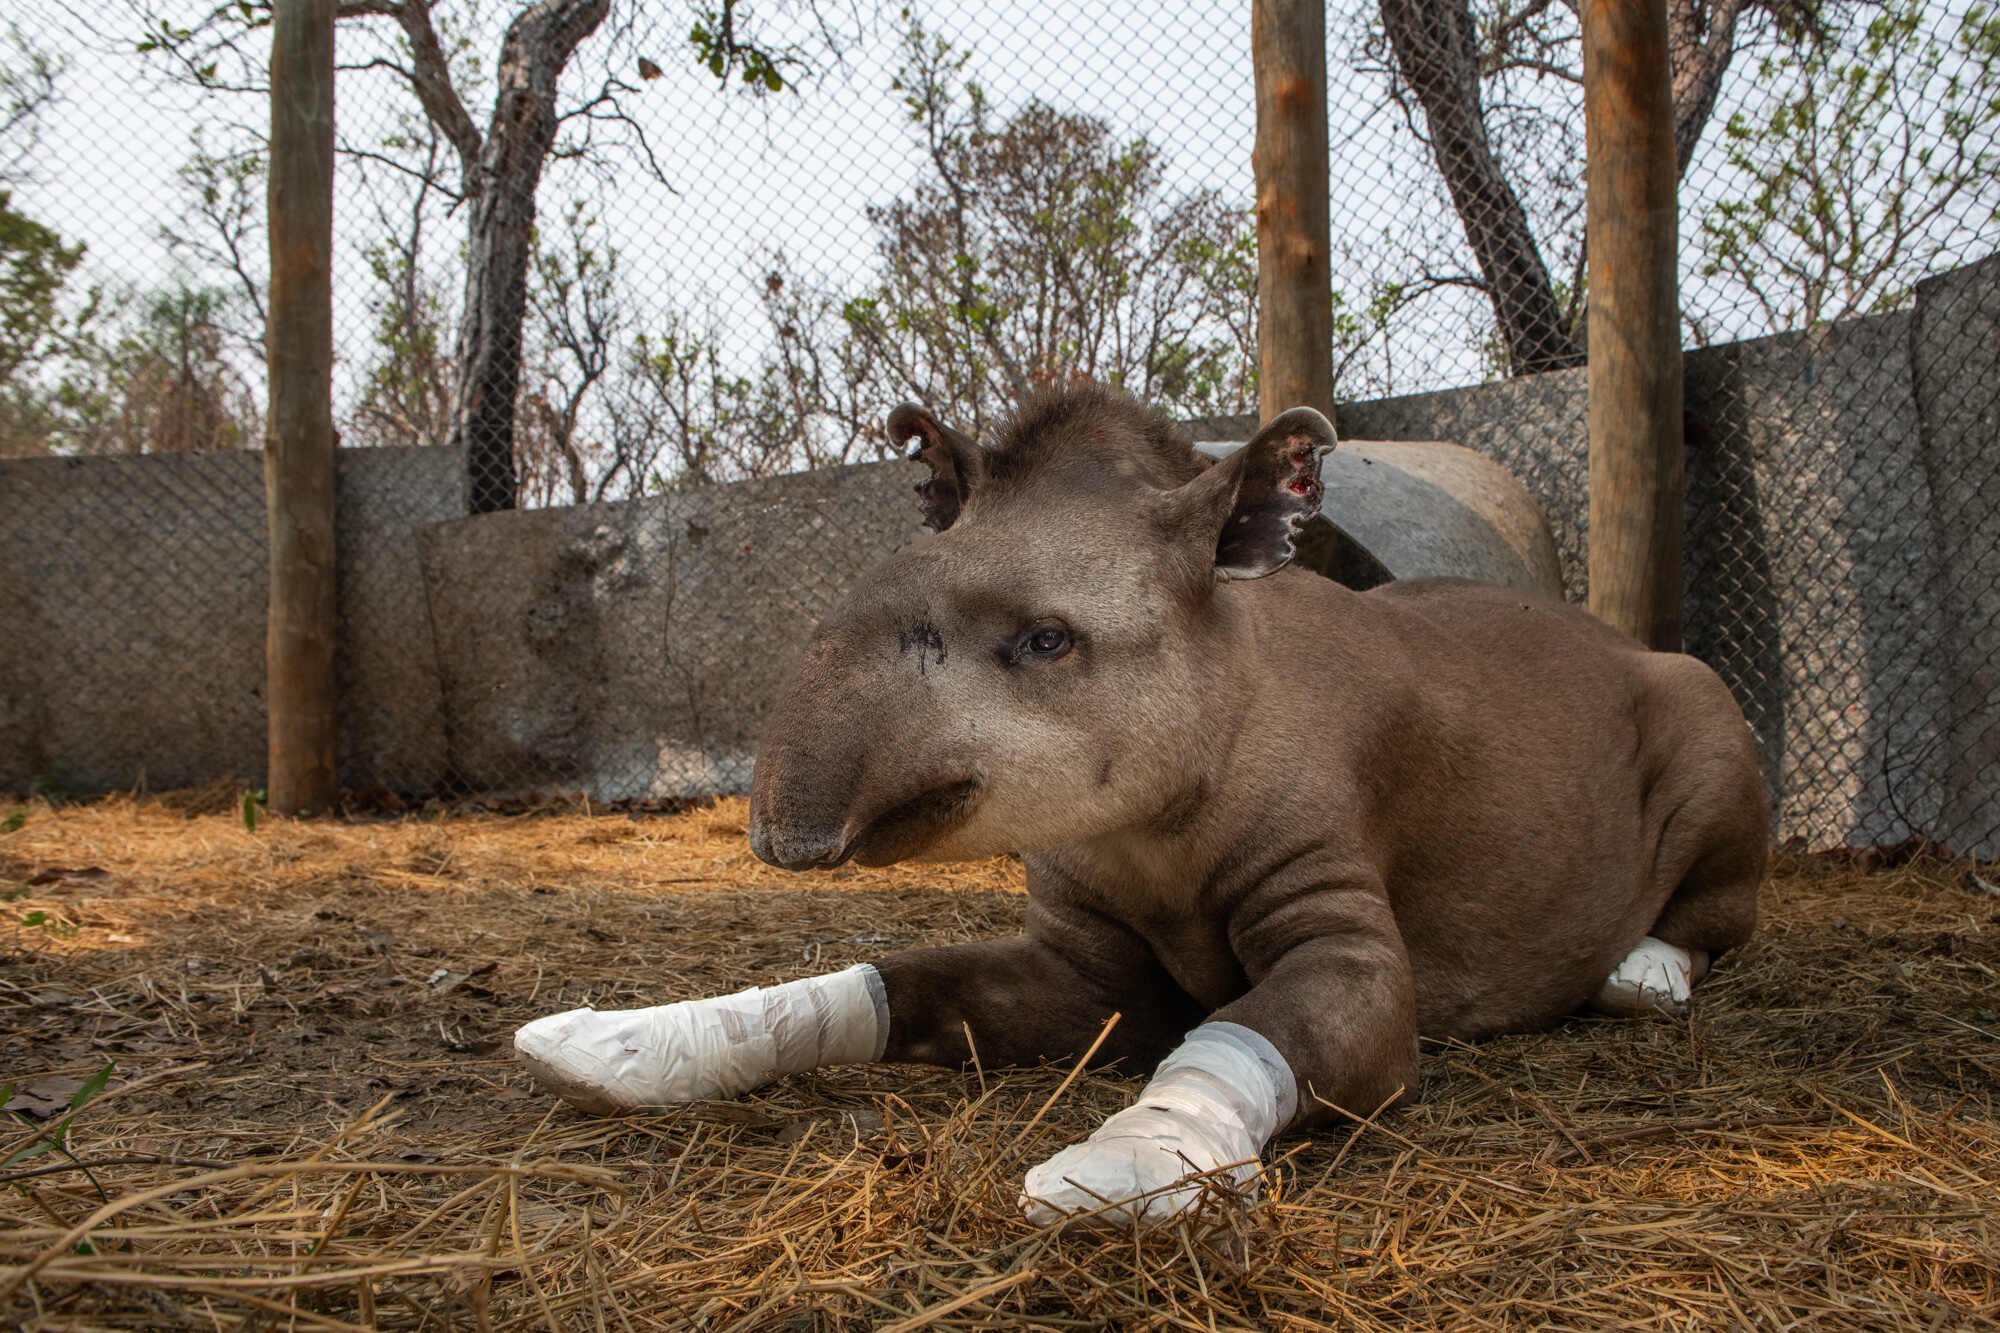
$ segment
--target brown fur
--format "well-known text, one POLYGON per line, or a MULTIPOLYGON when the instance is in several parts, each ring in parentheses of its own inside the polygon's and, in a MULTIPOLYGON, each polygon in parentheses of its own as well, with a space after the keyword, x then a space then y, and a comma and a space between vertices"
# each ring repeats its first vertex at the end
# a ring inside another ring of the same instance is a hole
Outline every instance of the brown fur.
MULTIPOLYGON (((1260 548, 1229 557, 1251 573, 1289 556, 1289 533, 1317 492, 1299 470, 1310 436, 1289 413, 1232 460, 1208 470, 1160 419, 1095 389, 1039 401, 955 482, 965 508, 937 539, 894 558, 821 627, 767 737, 753 783, 752 844, 764 859, 791 866, 1017 850, 1025 855, 1032 903, 1024 937, 894 955, 879 963, 890 1001, 889 1059, 965 1060, 967 1030, 989 1064, 1076 1057, 1114 1010, 1124 1016, 1100 1057, 1150 1065, 1204 1017, 1240 1022, 1270 1038, 1300 1079, 1302 1119, 1337 1108, 1364 1115, 1414 1081, 1417 1034, 1461 1038, 1544 1026, 1581 1005, 1643 935, 1716 955, 1749 937, 1766 850, 1766 807, 1748 731, 1725 686, 1693 658, 1648 652, 1578 610, 1486 584, 1421 579, 1358 594, 1302 570, 1225 583, 1209 571, 1234 537, 1260 548), (1055 661, 1022 656, 1023 633, 1040 623, 1068 626, 1075 646, 1055 661), (911 658, 911 635, 940 647, 911 658)), ((919 409, 900 409, 912 432, 926 434, 919 409)))

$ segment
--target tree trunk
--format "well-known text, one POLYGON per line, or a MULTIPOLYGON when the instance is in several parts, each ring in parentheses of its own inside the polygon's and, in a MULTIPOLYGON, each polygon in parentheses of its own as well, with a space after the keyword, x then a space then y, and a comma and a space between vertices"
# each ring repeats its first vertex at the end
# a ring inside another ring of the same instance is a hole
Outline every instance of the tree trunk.
POLYGON ((522 334, 538 184, 557 131, 557 81, 578 44, 595 31, 608 12, 609 0, 544 0, 518 15, 504 37, 497 73, 498 93, 473 180, 469 182, 468 259, 465 295, 456 351, 459 377, 452 443, 466 450, 472 512, 489 512, 515 506, 517 482, 513 453, 515 410, 521 368, 522 334))
POLYGON ((1670 83, 1665 0, 1583 0, 1581 15, 1587 151, 1586 188, 1590 349, 1588 391, 1590 497, 1588 569, 1590 609, 1604 621, 1657 649, 1680 649, 1682 498, 1684 476, 1683 373, 1678 314, 1675 110, 1670 83))
POLYGON ((1465 0, 1380 0, 1380 11, 1400 71, 1424 109, 1434 155, 1480 270, 1504 341, 1511 373, 1524 374, 1572 365, 1582 360, 1582 350, 1568 328, 1520 202, 1502 172, 1488 139, 1481 100, 1477 32, 1465 0))
POLYGON ((334 152, 334 6, 331 0, 279 0, 273 18, 268 234, 271 262, 269 318, 266 337, 269 396, 265 467, 270 564, 267 622, 267 797, 272 809, 288 814, 328 811, 337 797, 334 654, 336 621, 335 474, 331 381, 333 354, 331 276, 334 152))
POLYGON ((1260 413, 1267 420, 1294 406, 1311 406, 1333 419, 1328 140, 1324 0, 1256 0, 1252 9, 1252 44, 1256 99, 1256 176, 1259 308, 1258 332, 1260 413))
POLYGON ((1715 105, 1720 85, 1733 56, 1734 34, 1743 0, 1669 0, 1667 20, 1667 47, 1671 65, 1674 133, 1677 175, 1685 173, 1715 105))

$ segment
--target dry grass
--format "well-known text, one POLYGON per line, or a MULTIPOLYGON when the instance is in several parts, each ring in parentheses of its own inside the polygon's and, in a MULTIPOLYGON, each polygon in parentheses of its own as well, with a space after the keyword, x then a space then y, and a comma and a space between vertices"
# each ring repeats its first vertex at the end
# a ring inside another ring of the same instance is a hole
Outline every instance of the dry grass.
MULTIPOLYGON (((54 1152, 0 1168, 0 1316, 37 1328, 554 1328, 1622 1326, 1940 1327, 2000 1317, 2000 901, 1977 892, 1968 870, 1928 862, 1872 874, 1798 861, 1768 885, 1766 931, 1711 979, 1685 1022, 1576 1021, 1548 1034, 1428 1050, 1421 1102, 1380 1121, 1281 1142, 1277 1198, 1205 1239, 1171 1228, 1137 1240, 1034 1231, 1017 1218, 1013 1191, 1024 1168, 1129 1099, 1132 1082, 1082 1077, 1029 1129, 1066 1072, 849 1069, 788 1081, 751 1100, 620 1119, 587 1118, 530 1090, 507 1056, 513 1025, 562 1006, 654 1002, 830 969, 889 949, 1013 930, 1022 918, 1018 868, 1006 862, 785 878, 746 855, 740 805, 651 820, 556 814, 348 824, 265 822, 251 835, 222 797, 33 808, 24 827, 0 837, 0 891, 28 887, 0 916, 0 1079, 54 1104, 108 1060, 117 1072, 54 1152)), ((9 1123, 0 1159, 46 1132, 9 1123)))

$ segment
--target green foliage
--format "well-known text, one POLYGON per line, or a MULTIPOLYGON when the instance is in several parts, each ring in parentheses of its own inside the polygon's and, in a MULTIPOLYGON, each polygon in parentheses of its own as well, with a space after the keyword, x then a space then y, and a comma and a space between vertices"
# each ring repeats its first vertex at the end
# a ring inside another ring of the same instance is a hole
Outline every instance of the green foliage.
POLYGON ((718 8, 703 8, 689 31, 689 40, 700 63, 716 78, 726 82, 732 73, 751 91, 759 94, 782 92, 788 85, 787 70, 801 70, 804 66, 794 49, 766 47, 741 32, 739 6, 732 0, 727 0, 718 8))
POLYGON ((441 284, 422 270, 421 257, 407 241, 386 240, 363 250, 363 257, 377 288, 371 351, 354 415, 363 432, 355 443, 402 446, 443 444, 448 437, 457 376, 447 331, 449 303, 441 284))
MULTIPOLYGON (((39 1128, 36 1141, 0 1161, 0 1166, 14 1165, 53 1152, 68 1156, 67 1136, 76 1117, 86 1105, 103 1091, 115 1069, 115 1060, 95 1071, 72 1095, 64 1114, 55 1124, 39 1128)), ((0 1085, 0 1106, 11 1100, 14 1085, 10 1082, 0 1085)), ((19 1122, 33 1127, 33 1121, 22 1112, 10 1112, 19 1122)))
POLYGON ((78 932, 76 926, 42 909, 31 909, 22 916, 19 925, 24 928, 41 930, 49 934, 66 938, 73 936, 78 932))
POLYGON ((4 820, 0 820, 0 834, 10 834, 24 827, 27 820, 28 809, 24 806, 15 809, 8 814, 4 820))
MULTIPOLYGON (((724 358, 717 317, 676 312, 647 320, 605 383, 612 456, 636 486, 674 486, 848 461, 887 449, 879 425, 885 404, 917 398, 975 431, 1039 386, 1087 375, 1188 416, 1253 411, 1256 405, 1257 264, 1253 214, 1213 191, 1169 189, 1166 157, 1149 138, 1120 133, 1108 120, 1035 101, 1002 115, 972 75, 969 55, 906 14, 902 64, 892 82, 925 167, 909 189, 867 211, 876 242, 874 270, 858 283, 827 283, 773 254, 762 284, 767 349, 746 367, 724 358)), ((1408 298, 1405 287, 1387 282, 1355 295, 1332 293, 1342 365, 1379 334, 1408 298)))
MULTIPOLYGON (((1150 138, 1121 135, 1107 120, 1033 101, 1003 118, 970 73, 970 55, 906 18, 902 66, 893 82, 929 167, 906 197, 868 212, 877 236, 878 276, 869 290, 844 296, 838 306, 859 360, 886 383, 881 398, 918 397, 976 427, 1035 386, 1081 375, 1120 386, 1174 412, 1195 417, 1243 412, 1256 408, 1257 253, 1253 211, 1210 190, 1170 191, 1166 156, 1150 138)), ((1345 369, 1410 297, 1404 285, 1380 282, 1359 293, 1333 292, 1337 368, 1345 369)))
POLYGON ((1120 136, 1106 120, 1033 101, 1002 119, 969 73, 970 55, 911 20, 904 35, 904 61, 894 81, 929 168, 906 198, 868 210, 877 236, 878 274, 871 288, 838 300, 848 357, 885 380, 883 397, 916 396, 976 426, 1037 385, 1085 374, 1186 413, 1241 411, 1254 395, 1255 246, 1252 216, 1209 191, 1168 193, 1162 154, 1148 138, 1120 136))
POLYGON ((55 99, 59 77, 65 72, 68 63, 37 45, 34 37, 15 23, 9 23, 0 44, 9 49, 0 54, 0 183, 10 179, 38 145, 42 114, 55 99))
MULTIPOLYGON (((68 1136, 78 1114, 105 1089, 116 1067, 113 1060, 94 1072, 73 1093, 61 1118, 53 1125, 37 1127, 31 1117, 17 1111, 8 1113, 22 1124, 35 1130, 37 1136, 28 1145, 0 1160, 0 1167, 13 1166, 52 1153, 62 1156, 75 1165, 89 1180, 103 1202, 109 1203, 109 1196, 90 1168, 77 1158, 68 1145, 68 1136)), ((12 1099, 14 1084, 0 1082, 0 1107, 5 1105, 12 1099)), ((77 1253, 93 1253, 89 1241, 78 1242, 77 1253)))
POLYGON ((262 147, 238 134, 223 134, 220 147, 198 125, 191 136, 191 156, 176 173, 183 206, 159 232, 180 267, 233 280, 229 296, 217 300, 210 315, 217 328, 240 350, 262 360, 264 342, 264 273, 268 243, 264 216, 268 163, 262 147))
POLYGON ((178 286, 109 300, 96 294, 70 322, 90 336, 77 336, 37 382, 15 394, 0 442, 14 451, 65 454, 189 452, 252 447, 260 436, 259 418, 250 389, 228 354, 224 321, 231 297, 218 288, 178 286))
MULTIPOLYGON (((65 937, 77 934, 77 927, 43 909, 31 909, 20 917, 18 924, 21 928, 41 930, 49 934, 65 937)), ((0 902, 13 903, 25 897, 32 891, 32 884, 20 884, 0 894, 0 902)), ((4 1103, 5 1097, 0 1095, 0 1103, 4 1103)), ((24 815, 24 811, 17 811, 16 815, 24 815)))
POLYGON ((242 39, 272 25, 274 8, 270 0, 226 0, 215 4, 189 27, 152 13, 144 16, 142 34, 133 47, 139 54, 160 53, 175 59, 186 78, 200 88, 228 88, 240 73, 242 39))
POLYGON ((194 36, 193 30, 173 23, 164 18, 150 17, 143 35, 135 45, 135 50, 141 54, 174 49, 194 36))
POLYGON ((10 193, 0 190, 0 390, 17 388, 19 376, 34 370, 64 349, 68 330, 58 303, 64 287, 81 261, 85 250, 81 244, 65 245, 57 232, 13 209, 10 193))
POLYGON ((1954 18, 1937 14, 1918 0, 1892 0, 1842 40, 1759 62, 1757 77, 1776 92, 1759 119, 1739 113, 1725 125, 1726 159, 1743 184, 1738 194, 1715 205, 1700 223, 1703 277, 1726 276, 1741 284, 1773 331, 1901 307, 1934 261, 2000 221, 2000 18, 1989 4, 1975 4, 1954 18))
POLYGON ((249 789, 244 792, 241 799, 241 814, 247 832, 254 836, 260 812, 267 802, 267 793, 265 789, 249 789))
POLYGON ((731 437, 747 435, 747 424, 754 416, 755 380, 725 372, 716 340, 682 314, 669 313, 656 331, 636 335, 628 359, 628 373, 673 440, 671 471, 654 476, 658 489, 670 489, 709 483, 724 473, 731 437))
POLYGON ((230 298, 217 287, 176 287, 154 294, 143 303, 141 319, 117 346, 128 389, 125 398, 127 420, 147 452, 184 452, 251 447, 257 442, 258 422, 251 396, 223 355, 223 317, 230 298))

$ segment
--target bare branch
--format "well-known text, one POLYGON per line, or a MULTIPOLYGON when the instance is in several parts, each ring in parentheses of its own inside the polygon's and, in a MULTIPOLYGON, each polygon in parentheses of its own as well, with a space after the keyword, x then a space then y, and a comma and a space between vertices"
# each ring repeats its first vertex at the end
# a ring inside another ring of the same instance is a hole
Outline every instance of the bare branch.
POLYGON ((376 163, 418 181, 424 188, 434 191, 448 200, 451 207, 455 208, 462 201, 463 196, 444 185, 437 178, 436 165, 427 162, 423 168, 414 168, 395 158, 372 150, 360 148, 342 139, 338 149, 343 156, 360 161, 376 163))
POLYGON ((1493 73, 1516 71, 1543 75, 1582 87, 1582 78, 1580 70, 1544 59, 1527 57, 1508 57, 1493 66, 1493 73))
POLYGON ((407 70, 392 65, 406 77, 427 117, 441 132, 459 156, 463 195, 476 194, 479 180, 477 167, 483 144, 482 136, 459 96, 452 79, 450 67, 432 21, 430 0, 349 0, 336 9, 336 18, 393 17, 404 32, 413 62, 407 70))

